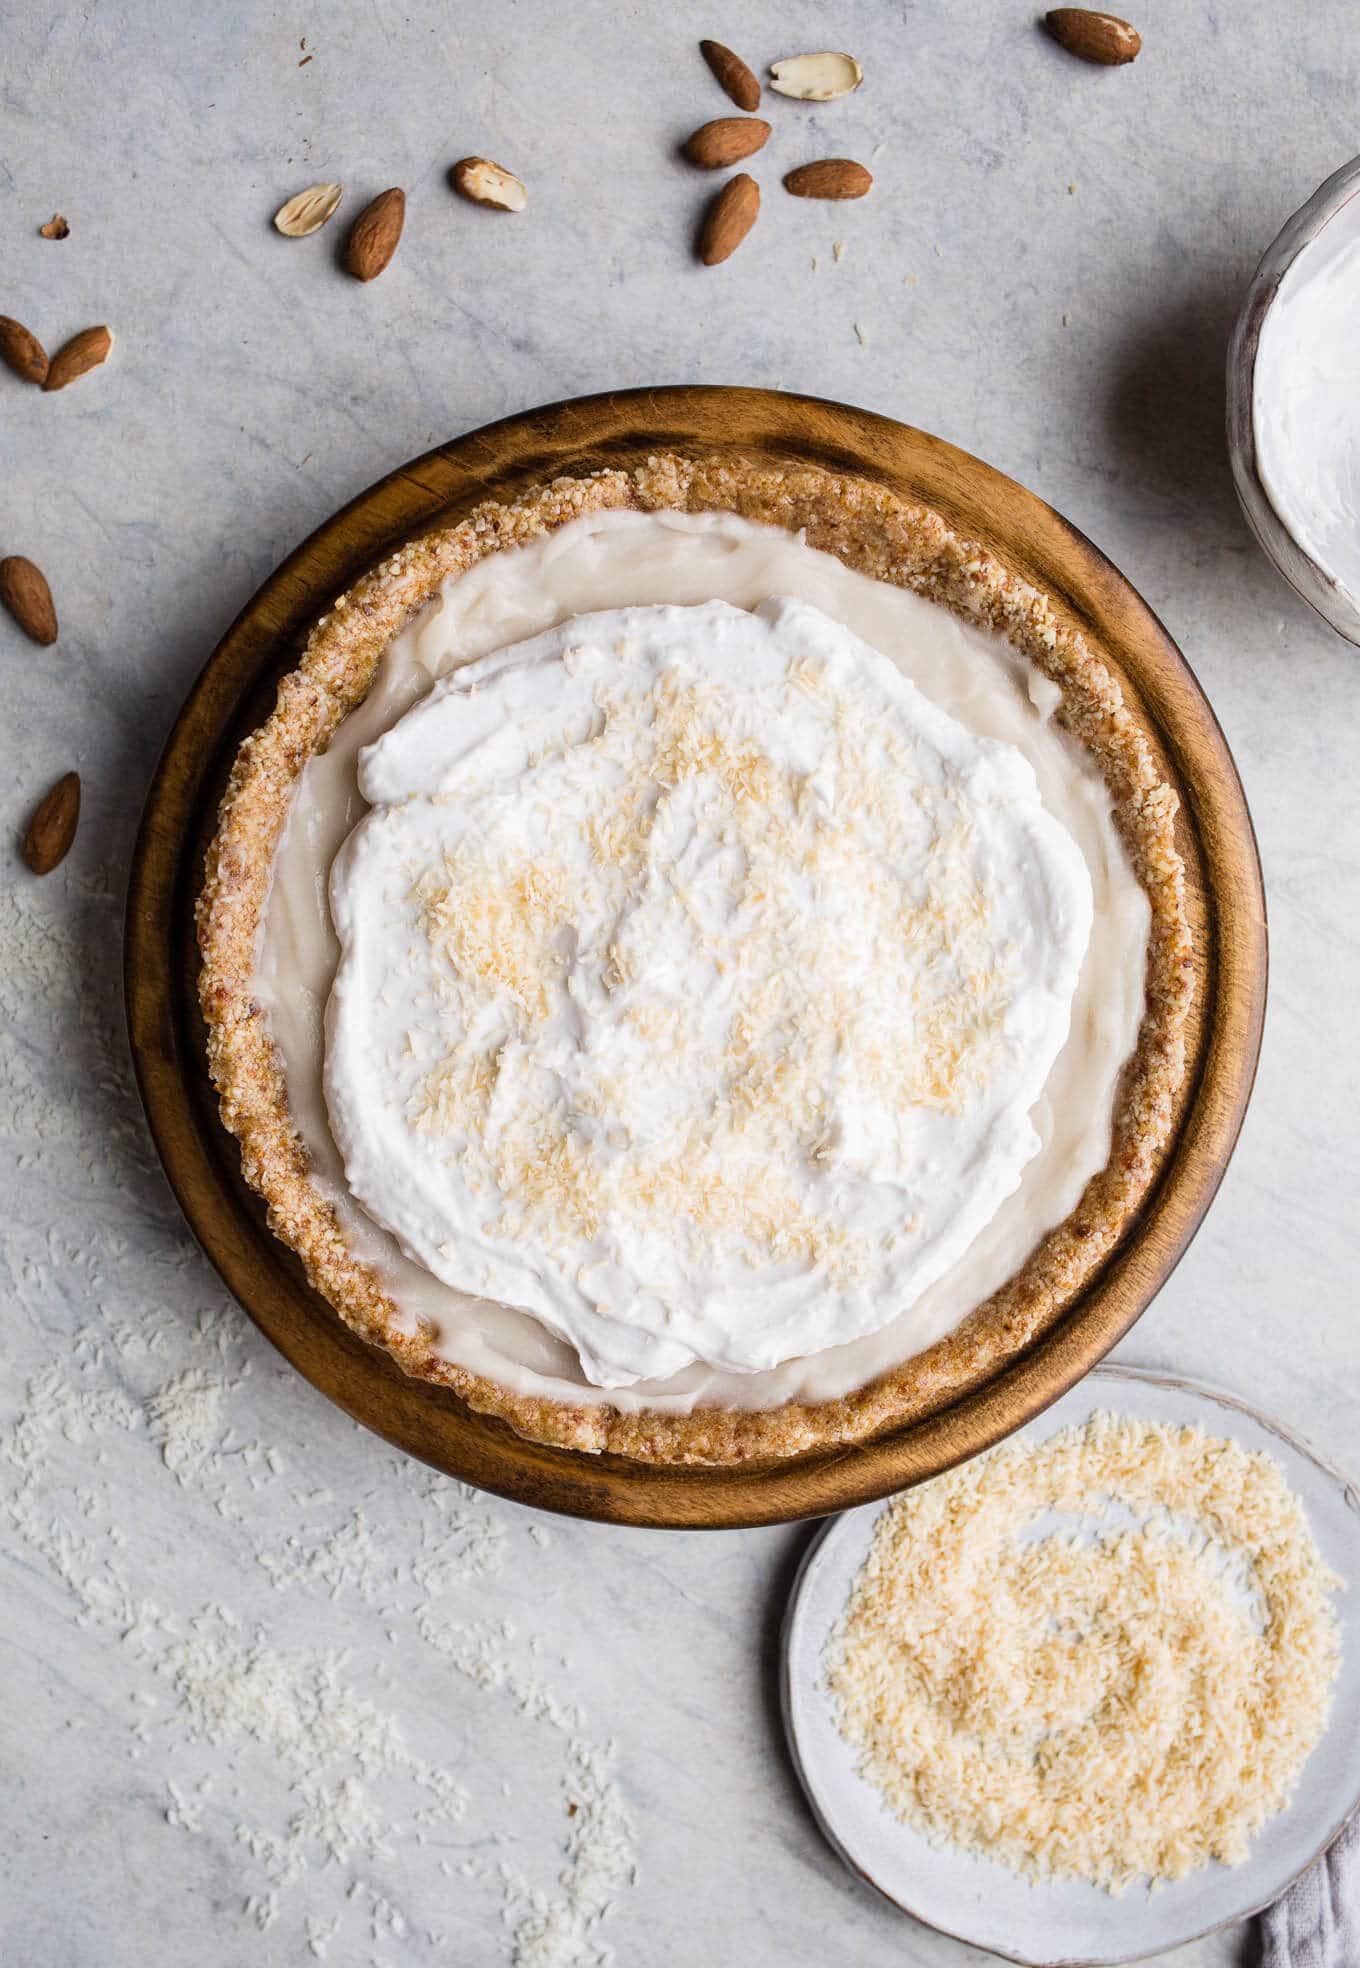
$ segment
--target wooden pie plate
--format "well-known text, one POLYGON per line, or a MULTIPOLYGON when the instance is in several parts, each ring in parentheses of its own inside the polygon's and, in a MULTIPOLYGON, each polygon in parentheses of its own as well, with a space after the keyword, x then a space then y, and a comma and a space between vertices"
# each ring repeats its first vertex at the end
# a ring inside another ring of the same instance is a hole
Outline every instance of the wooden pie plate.
POLYGON ((1003 1438, 1070 1388, 1128 1330, 1169 1276, 1210 1204, 1240 1129, 1258 1056, 1268 970, 1264 899, 1254 835, 1236 771, 1216 719, 1174 642, 1124 578, 1086 539, 1040 500, 975 458, 931 436, 865 411, 775 391, 684 387, 585 398, 512 417, 433 451, 382 480, 318 530, 260 589, 213 653, 175 724, 151 787, 133 862, 126 944, 126 987, 131 1043, 140 1087, 160 1156, 190 1225, 225 1282, 258 1326, 315 1386, 382 1437, 452 1475, 520 1502, 583 1517, 649 1526, 720 1527, 795 1520, 859 1504, 933 1475, 1003 1438), (237 1149, 219 1121, 197 1005, 193 905, 221 793, 239 742, 269 714, 278 678, 296 663, 305 634, 337 594, 401 541, 459 518, 487 496, 509 496, 559 475, 632 464, 656 449, 723 451, 867 476, 929 506, 1049 596, 1092 640, 1160 748, 1162 769, 1181 794, 1179 833, 1198 974, 1186 1080, 1163 1173, 1130 1233, 1071 1311, 1019 1360, 939 1413, 857 1447, 719 1469, 661 1467, 528 1443, 446 1391, 406 1377, 387 1356, 356 1338, 305 1281, 296 1256, 267 1230, 262 1203, 241 1181, 237 1149))

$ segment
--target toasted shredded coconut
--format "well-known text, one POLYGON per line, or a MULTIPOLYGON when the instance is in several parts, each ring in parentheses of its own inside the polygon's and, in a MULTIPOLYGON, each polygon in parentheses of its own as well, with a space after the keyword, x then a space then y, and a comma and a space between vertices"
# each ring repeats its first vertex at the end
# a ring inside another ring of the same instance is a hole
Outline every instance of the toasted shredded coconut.
POLYGON ((1272 1457, 1202 1431, 1100 1413, 1037 1444, 1015 1442, 898 1498, 882 1514, 843 1619, 828 1645, 827 1678, 861 1771, 903 1821, 936 1843, 948 1841, 1033 1877, 1078 1876, 1117 1894, 1136 1878, 1178 1879, 1211 1861, 1240 1864, 1259 1828, 1288 1803, 1304 1763, 1322 1735, 1341 1654, 1331 1595, 1341 1585, 1324 1564, 1299 1503, 1272 1457))
MULTIPOLYGON (((821 650, 809 647, 765 690, 675 668, 597 683, 589 727, 572 720, 538 745, 531 761, 552 766, 556 799, 571 789, 587 803, 581 865, 525 849, 518 806, 498 786, 484 819, 420 869, 410 893, 436 966, 418 974, 432 1032, 405 1031, 402 1053, 418 1070, 409 1110, 414 1131, 449 1142, 470 1194, 503 1200, 495 1235, 551 1248, 618 1235, 681 1241, 687 1261, 719 1273, 723 1263, 819 1265, 838 1292, 873 1283, 882 1246, 804 1199, 789 1172, 836 1161, 846 1168, 835 1201, 846 1212, 857 1150, 845 1149, 840 1105, 868 1109, 910 1166, 919 1111, 960 1117, 986 1088, 1003 1057, 1019 962, 1013 941, 997 929, 998 892, 955 781, 923 778, 907 727, 873 725, 821 650), (543 1058, 567 1004, 579 1020, 581 979, 599 976, 634 1039, 650 1049, 645 1071, 610 1072, 610 1050, 577 1052, 570 1102, 542 1097, 543 1058), (692 965, 713 965, 733 1009, 715 1021, 654 957, 657 936, 692 965), (789 698, 821 714, 824 751, 816 776, 789 746, 789 698), (677 851, 677 813, 707 845, 703 857, 677 851), (650 1098, 659 1083, 686 1091, 663 1113, 650 1098), (853 946, 837 904, 856 897, 853 946), (684 788, 698 817, 673 798, 684 788)), ((909 1246, 925 1225, 911 1213, 893 1227, 890 1247, 909 1246)), ((561 659, 574 676, 592 657, 584 644, 561 659)), ((613 652, 625 671, 638 654, 626 637, 613 652)))

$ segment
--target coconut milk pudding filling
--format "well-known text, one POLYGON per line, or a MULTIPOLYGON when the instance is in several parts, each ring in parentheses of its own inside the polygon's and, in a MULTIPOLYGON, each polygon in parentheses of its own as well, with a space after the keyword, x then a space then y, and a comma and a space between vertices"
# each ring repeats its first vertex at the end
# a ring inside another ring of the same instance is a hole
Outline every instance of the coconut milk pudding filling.
MULTIPOLYGON (((250 927, 245 991, 276 1141, 282 1116, 291 1163, 281 1176, 234 1080, 215 1065, 248 1173, 328 1298, 415 1371, 481 1390, 531 1434, 553 1407, 573 1417, 566 1439, 596 1447, 591 1414, 682 1426, 705 1414, 825 1413, 964 1330, 1109 1174, 1122 1090, 1144 1027, 1154 912, 1101 746, 1076 736, 1062 681, 994 628, 812 545, 802 530, 723 510, 589 509, 453 569, 383 641, 352 709, 306 698, 317 730, 291 765, 250 927)), ((1171 794, 1151 780, 1136 795, 1167 829, 1171 794)))

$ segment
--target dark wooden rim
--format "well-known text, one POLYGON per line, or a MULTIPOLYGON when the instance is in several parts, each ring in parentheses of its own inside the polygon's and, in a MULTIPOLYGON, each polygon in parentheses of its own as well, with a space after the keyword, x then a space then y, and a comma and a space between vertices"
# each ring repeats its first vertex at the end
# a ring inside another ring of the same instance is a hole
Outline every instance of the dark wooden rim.
POLYGON ((229 1288, 268 1337, 322 1392, 390 1442, 457 1477, 522 1503, 598 1520, 656 1526, 733 1528, 824 1515, 927 1478, 998 1441, 1079 1380, 1133 1324, 1174 1269, 1214 1196, 1246 1111, 1259 1050, 1267 971, 1265 904, 1255 840, 1238 777, 1220 728, 1182 655, 1152 612, 1105 557, 1052 509, 992 468, 943 441, 864 410, 770 391, 685 387, 622 392, 553 405, 492 425, 426 454, 371 487, 303 543, 253 597, 209 659, 172 730, 149 793, 131 869, 124 981, 134 1064, 155 1142, 188 1223, 229 1288), (241 739, 262 720, 309 627, 345 587, 390 548, 473 507, 556 477, 631 463, 666 448, 739 453, 867 476, 932 507, 1040 589, 1093 641, 1148 724, 1183 803, 1179 830, 1200 984, 1187 1079, 1164 1169, 1135 1226, 1094 1284, 1028 1354, 939 1413, 858 1447, 733 1468, 668 1468, 530 1444, 445 1391, 408 1378, 382 1353, 359 1340, 306 1284, 294 1255, 267 1231, 262 1205, 242 1182, 235 1144, 223 1129, 205 1068, 192 907, 225 776, 241 739))

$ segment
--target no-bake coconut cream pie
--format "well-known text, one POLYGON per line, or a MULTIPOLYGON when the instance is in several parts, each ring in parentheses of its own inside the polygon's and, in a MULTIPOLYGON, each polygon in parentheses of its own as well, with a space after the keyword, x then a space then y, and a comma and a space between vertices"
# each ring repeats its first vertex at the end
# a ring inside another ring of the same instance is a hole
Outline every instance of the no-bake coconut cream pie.
POLYGON ((1171 792, 1112 676, 1046 600, 940 519, 876 486, 810 469, 657 456, 638 469, 563 480, 414 542, 364 579, 318 624, 270 719, 241 746, 210 852, 199 916, 211 1069, 248 1178, 316 1288, 352 1327, 420 1375, 541 1441, 658 1460, 735 1461, 852 1442, 931 1410, 1004 1364, 1058 1318, 1126 1229, 1158 1168, 1181 1079, 1191 971, 1171 792))

